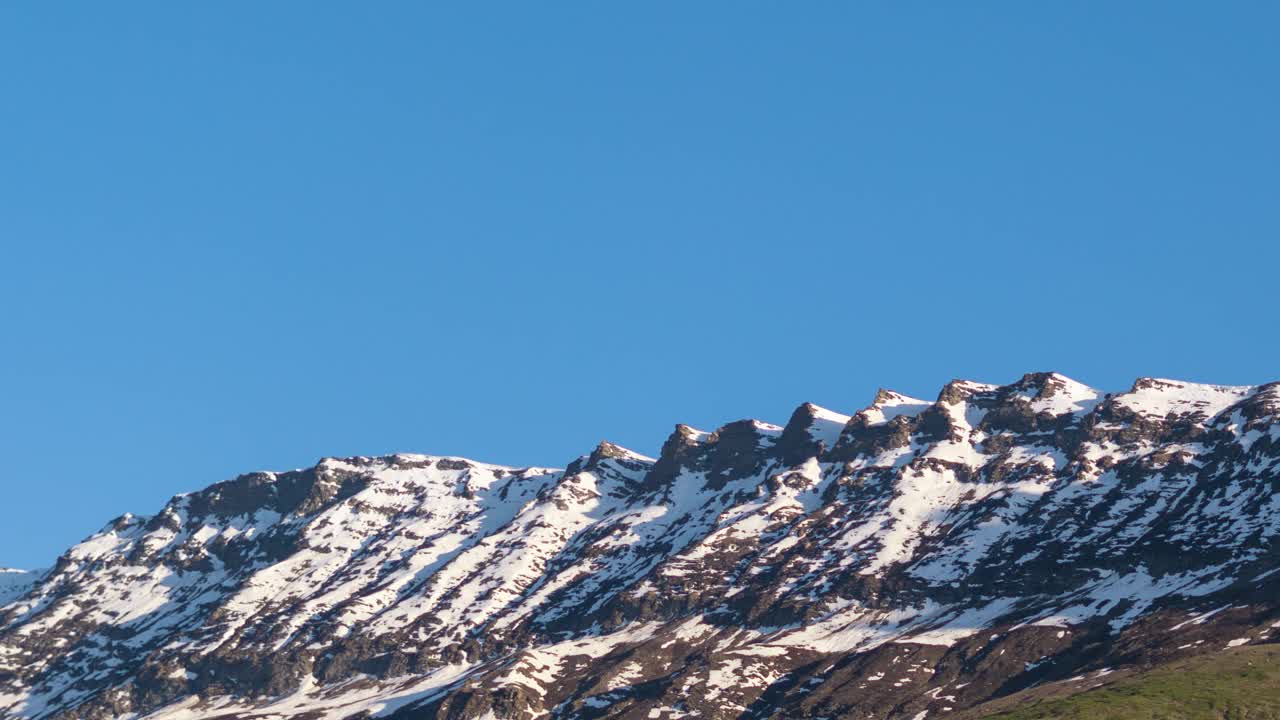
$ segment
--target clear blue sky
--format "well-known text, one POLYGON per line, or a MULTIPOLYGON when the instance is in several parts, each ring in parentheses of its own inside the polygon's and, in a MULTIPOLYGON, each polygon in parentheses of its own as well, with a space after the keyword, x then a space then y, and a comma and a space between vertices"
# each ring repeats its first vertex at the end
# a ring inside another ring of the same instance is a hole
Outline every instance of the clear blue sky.
POLYGON ((881 385, 931 398, 953 376, 1006 383, 1031 370, 1055 369, 1105 389, 1124 389, 1140 374, 1239 384, 1280 379, 1277 289, 1280 176, 1280 6, 1275 3, 472 3, 453 11, 428 3, 26 3, 0 6, 0 565, 38 567, 121 512, 154 513, 168 497, 248 470, 306 466, 323 456, 419 451, 518 464, 563 465, 604 437, 652 454, 677 421, 709 428, 748 415, 781 423, 802 400, 853 412, 881 385))

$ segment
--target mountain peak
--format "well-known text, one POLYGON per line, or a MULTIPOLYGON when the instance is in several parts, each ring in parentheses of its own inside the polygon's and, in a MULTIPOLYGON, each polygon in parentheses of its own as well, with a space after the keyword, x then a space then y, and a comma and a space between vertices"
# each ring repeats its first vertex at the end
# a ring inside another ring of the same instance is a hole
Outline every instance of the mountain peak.
POLYGON ((793 464, 807 455, 818 454, 821 450, 833 448, 851 417, 822 407, 807 401, 796 408, 779 436, 778 448, 785 462, 793 464))
POLYGON ((596 467, 607 460, 616 460, 636 462, 653 463, 654 459, 640 454, 608 441, 600 441, 588 456, 586 468, 596 467))
POLYGON ((956 379, 949 382, 943 387, 938 396, 937 402, 944 404, 954 404, 964 401, 977 394, 990 393, 998 390, 999 386, 970 380, 956 379))
POLYGON ((1009 387, 1015 396, 1028 402, 1034 412, 1046 412, 1053 415, 1075 414, 1091 410, 1104 399, 1105 394, 1100 391, 1057 372, 1041 372, 1024 375, 1020 380, 1009 387))
POLYGON ((1258 386, 1242 386, 1216 385, 1147 377, 1136 379, 1129 392, 1112 396, 1113 404, 1145 417, 1160 417, 1186 415, 1211 418, 1252 395, 1258 390, 1258 386))
POLYGON ((933 404, 928 401, 914 398, 898 392, 881 388, 877 392, 871 405, 858 412, 856 416, 860 418, 868 425, 877 425, 885 423, 901 416, 915 416, 933 404))

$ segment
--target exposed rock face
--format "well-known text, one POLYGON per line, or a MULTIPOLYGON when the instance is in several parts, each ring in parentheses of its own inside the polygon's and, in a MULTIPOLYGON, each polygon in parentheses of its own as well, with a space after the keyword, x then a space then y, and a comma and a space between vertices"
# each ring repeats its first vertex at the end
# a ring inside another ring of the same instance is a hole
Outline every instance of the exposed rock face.
POLYGON ((10 718, 536 718, 910 718, 933 717, 1043 682, 1067 681, 1105 669, 1270 639, 1280 622, 1280 385, 1221 387, 1142 378, 1127 392, 1108 396, 1056 374, 1038 372, 1005 387, 952 381, 932 403, 881 390, 872 405, 850 417, 805 404, 782 427, 744 420, 708 433, 679 425, 655 461, 606 442, 562 470, 501 467, 455 458, 404 455, 326 460, 305 471, 249 474, 173 500, 155 517, 123 516, 69 551, 44 574, 0 574, 0 716, 10 718))

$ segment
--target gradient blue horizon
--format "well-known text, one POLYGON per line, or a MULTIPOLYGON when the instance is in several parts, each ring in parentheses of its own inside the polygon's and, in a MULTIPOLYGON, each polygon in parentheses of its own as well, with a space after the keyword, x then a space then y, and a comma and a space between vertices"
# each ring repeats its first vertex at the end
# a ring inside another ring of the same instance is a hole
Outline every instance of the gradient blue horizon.
POLYGON ((0 8, 0 273, 0 453, 0 566, 39 567, 122 512, 153 513, 171 496, 252 470, 304 467, 320 457, 425 451, 511 464, 563 465, 604 438, 652 455, 677 421, 708 428, 747 416, 781 423, 804 400, 852 413, 883 386, 930 398, 953 376, 1008 383, 1028 371, 1056 370, 1106 390, 1125 390, 1138 375, 1244 385, 1280 379, 1275 313, 1280 50, 1274 41, 1280 6, 1270 3, 842 3, 472 4, 455 11, 417 3, 139 4, 8 4, 0 8))

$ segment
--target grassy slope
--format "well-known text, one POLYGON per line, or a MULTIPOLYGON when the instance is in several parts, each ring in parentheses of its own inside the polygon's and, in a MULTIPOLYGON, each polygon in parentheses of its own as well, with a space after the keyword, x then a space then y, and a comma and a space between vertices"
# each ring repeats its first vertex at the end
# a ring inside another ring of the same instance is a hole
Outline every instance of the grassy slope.
POLYGON ((1280 645, 1241 648, 1179 661, 1099 687, 1063 697, 1027 697, 1024 704, 979 716, 995 720, 1065 720, 1069 719, 1128 720, 1280 720, 1280 645))

